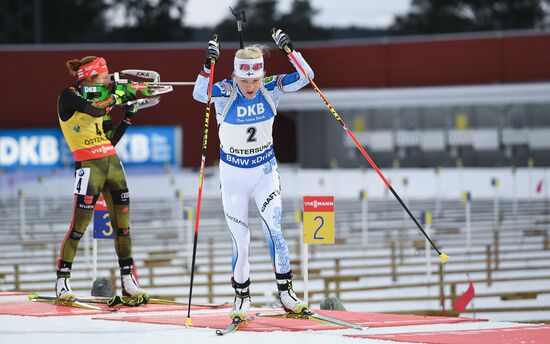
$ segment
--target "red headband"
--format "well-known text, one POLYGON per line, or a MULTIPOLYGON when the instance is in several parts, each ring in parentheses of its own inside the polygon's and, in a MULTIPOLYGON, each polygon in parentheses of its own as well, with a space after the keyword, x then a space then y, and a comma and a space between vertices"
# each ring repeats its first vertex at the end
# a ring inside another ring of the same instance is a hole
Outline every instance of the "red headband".
POLYGON ((87 64, 80 66, 78 70, 78 80, 82 80, 94 75, 97 75, 103 72, 108 72, 108 70, 105 59, 101 57, 97 57, 97 58, 87 64))

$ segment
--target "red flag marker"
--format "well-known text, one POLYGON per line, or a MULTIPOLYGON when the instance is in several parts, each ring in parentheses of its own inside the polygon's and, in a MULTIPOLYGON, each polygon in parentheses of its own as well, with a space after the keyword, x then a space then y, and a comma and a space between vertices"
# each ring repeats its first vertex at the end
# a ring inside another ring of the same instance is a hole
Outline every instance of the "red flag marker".
POLYGON ((541 179, 537 184, 536 188, 536 192, 539 193, 541 193, 543 186, 543 180, 541 179))
POLYGON ((475 294, 473 283, 470 281, 468 289, 457 299, 453 305, 453 309, 456 311, 460 312, 464 312, 467 306, 473 298, 475 294))

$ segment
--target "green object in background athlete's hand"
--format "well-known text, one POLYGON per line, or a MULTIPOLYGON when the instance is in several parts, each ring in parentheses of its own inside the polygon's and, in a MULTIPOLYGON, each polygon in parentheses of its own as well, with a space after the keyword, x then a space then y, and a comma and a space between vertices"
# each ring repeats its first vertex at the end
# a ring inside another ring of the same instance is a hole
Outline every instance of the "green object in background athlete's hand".
POLYGON ((121 103, 125 103, 129 101, 134 100, 137 98, 137 90, 132 89, 131 84, 127 83, 123 84, 119 84, 117 83, 113 89, 113 94, 114 94, 119 98, 121 99, 121 103))

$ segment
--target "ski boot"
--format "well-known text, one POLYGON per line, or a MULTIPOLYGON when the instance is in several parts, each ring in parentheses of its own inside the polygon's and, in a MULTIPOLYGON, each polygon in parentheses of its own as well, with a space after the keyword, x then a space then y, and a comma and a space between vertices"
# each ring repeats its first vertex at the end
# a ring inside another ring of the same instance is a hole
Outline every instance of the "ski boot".
POLYGON ((72 263, 60 260, 58 266, 57 273, 57 277, 55 286, 57 299, 62 300, 68 300, 75 297, 75 295, 70 286, 70 279, 72 263))
POLYGON ((146 304, 149 300, 148 292, 140 287, 134 276, 134 269, 133 258, 128 258, 130 259, 119 260, 120 269, 121 277, 121 285, 123 297, 128 298, 127 302, 136 305, 146 304))
POLYGON ((238 283, 232 278, 232 286, 235 290, 235 294, 234 303, 233 307, 230 312, 230 317, 233 319, 238 318, 242 320, 245 320, 251 303, 249 287, 250 283, 250 279, 243 283, 242 284, 238 283))
POLYGON ((293 289, 292 284, 292 274, 293 273, 289 272, 284 274, 280 274, 276 273, 277 284, 279 296, 283 308, 286 312, 298 314, 304 311, 308 310, 308 304, 298 298, 293 289))

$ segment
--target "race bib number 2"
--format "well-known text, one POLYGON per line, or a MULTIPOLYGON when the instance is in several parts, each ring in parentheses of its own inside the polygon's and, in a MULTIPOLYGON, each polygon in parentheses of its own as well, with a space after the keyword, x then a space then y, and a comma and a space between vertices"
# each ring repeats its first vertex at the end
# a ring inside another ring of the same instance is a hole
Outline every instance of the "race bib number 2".
POLYGON ((82 168, 75 171, 75 175, 74 190, 73 189, 74 194, 85 195, 86 195, 87 190, 90 177, 90 168, 82 168))

